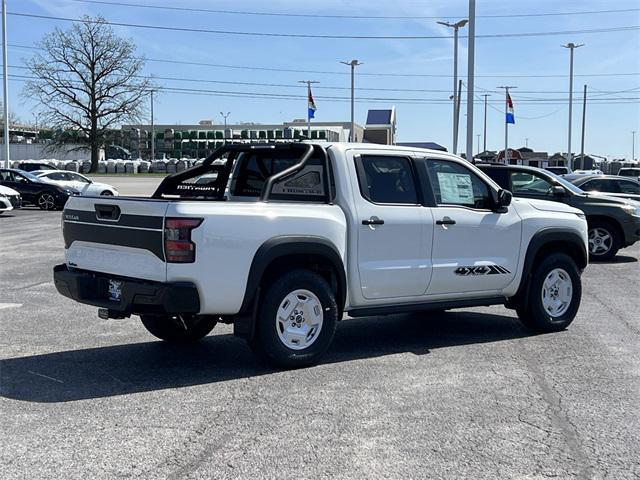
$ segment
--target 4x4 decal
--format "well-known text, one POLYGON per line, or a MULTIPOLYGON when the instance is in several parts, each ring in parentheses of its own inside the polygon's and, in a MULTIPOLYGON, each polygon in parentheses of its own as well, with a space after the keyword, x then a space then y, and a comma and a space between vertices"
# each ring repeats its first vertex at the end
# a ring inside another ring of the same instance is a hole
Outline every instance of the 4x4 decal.
POLYGON ((478 275, 487 275, 504 274, 508 274, 512 272, 501 266, 495 265, 481 265, 479 266, 469 266, 459 267, 453 272, 457 275, 463 276, 478 275))

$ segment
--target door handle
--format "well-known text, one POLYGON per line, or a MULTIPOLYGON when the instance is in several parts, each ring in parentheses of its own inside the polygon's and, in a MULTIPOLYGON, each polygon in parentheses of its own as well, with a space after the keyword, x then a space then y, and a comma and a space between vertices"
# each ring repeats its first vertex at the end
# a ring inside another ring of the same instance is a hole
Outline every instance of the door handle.
POLYGON ((437 220, 436 223, 438 225, 452 225, 456 224, 456 221, 447 216, 446 216, 441 219, 442 220, 437 220))
POLYGON ((375 216, 373 216, 368 219, 366 219, 362 220, 362 225, 369 225, 367 226, 374 225, 383 225, 385 221, 375 216))

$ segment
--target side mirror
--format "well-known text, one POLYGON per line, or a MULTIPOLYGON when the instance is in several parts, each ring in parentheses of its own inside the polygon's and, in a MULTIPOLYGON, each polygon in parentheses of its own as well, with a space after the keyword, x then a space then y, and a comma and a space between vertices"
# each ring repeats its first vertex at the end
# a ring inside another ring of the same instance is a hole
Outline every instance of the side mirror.
POLYGON ((512 200, 513 196, 511 192, 507 190, 503 189, 500 189, 498 193, 498 206, 499 208, 503 208, 509 206, 512 200))
POLYGON ((566 195, 566 191, 564 187, 559 185, 556 185, 552 187, 552 195, 555 196, 562 197, 566 195))

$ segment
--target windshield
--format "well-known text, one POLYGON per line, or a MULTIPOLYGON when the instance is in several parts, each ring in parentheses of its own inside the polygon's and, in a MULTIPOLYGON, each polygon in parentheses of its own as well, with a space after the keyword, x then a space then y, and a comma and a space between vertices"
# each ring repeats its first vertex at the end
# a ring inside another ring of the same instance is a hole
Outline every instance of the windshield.
POLYGON ((38 177, 29 172, 18 170, 18 173, 31 181, 36 182, 42 182, 42 180, 38 177))
POLYGON ((576 194, 584 194, 585 192, 581 189, 572 183, 561 177, 551 172, 548 173, 556 180, 556 181, 569 190, 576 194))

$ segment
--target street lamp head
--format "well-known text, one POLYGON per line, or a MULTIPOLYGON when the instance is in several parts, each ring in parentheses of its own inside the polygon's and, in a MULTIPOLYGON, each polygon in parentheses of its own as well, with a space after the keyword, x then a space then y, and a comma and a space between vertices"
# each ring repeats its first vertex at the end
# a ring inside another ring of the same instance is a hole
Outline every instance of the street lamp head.
POLYGON ((578 48, 585 45, 583 44, 575 44, 572 42, 570 42, 565 45, 561 45, 562 47, 572 49, 578 48))
POLYGON ((468 19, 463 19, 455 23, 452 23, 444 21, 437 21, 438 24, 448 27, 456 29, 456 30, 463 27, 468 23, 468 19))
POLYGON ((362 65, 363 63, 355 59, 352 60, 348 62, 342 61, 338 62, 340 63, 349 66, 355 67, 356 66, 362 65))

